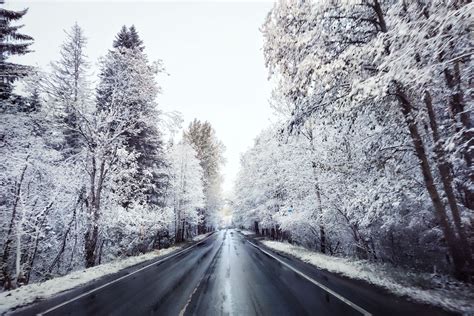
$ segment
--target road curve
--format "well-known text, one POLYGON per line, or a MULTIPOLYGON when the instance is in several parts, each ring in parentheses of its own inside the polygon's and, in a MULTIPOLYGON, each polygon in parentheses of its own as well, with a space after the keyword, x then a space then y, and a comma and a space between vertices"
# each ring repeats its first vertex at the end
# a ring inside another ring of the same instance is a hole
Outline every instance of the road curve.
POLYGON ((387 315, 447 315, 444 311, 428 306, 414 303, 393 296, 377 288, 358 281, 351 280, 320 270, 300 261, 279 255, 248 239, 234 230, 224 230, 216 233, 187 251, 172 254, 164 259, 155 260, 124 271, 118 275, 107 277, 88 285, 15 311, 14 315, 204 315, 387 315))

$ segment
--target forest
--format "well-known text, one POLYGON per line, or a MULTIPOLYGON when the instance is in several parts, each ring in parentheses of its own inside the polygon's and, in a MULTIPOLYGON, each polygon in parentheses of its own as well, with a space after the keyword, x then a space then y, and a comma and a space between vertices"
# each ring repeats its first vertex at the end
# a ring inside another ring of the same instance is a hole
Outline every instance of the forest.
MULTIPOLYGON (((474 5, 468 0, 289 0, 276 2, 259 29, 264 40, 261 52, 272 90, 269 102, 275 114, 270 126, 264 128, 240 158, 240 167, 231 194, 224 194, 225 147, 210 121, 196 118, 183 128, 183 116, 175 111, 165 111, 159 102, 163 92, 160 76, 167 74, 164 61, 148 58, 146 44, 135 25, 123 25, 99 60, 88 59, 88 34, 77 22, 67 29, 57 55, 47 67, 24 65, 15 58, 31 53, 34 39, 22 30, 22 18, 30 12, 0 9, 0 286, 6 291, 76 271, 192 241, 194 237, 219 229, 223 207, 232 209, 232 226, 253 231, 249 238, 268 239, 302 247, 325 256, 393 267, 406 271, 451 277, 472 284, 474 273, 474 144, 472 36, 474 5)), ((221 259, 219 247, 237 240, 248 256, 254 250, 237 231, 215 233, 206 246, 189 252, 189 260, 206 261, 212 271, 211 250, 223 271, 231 259, 221 259)), ((255 254, 239 260, 232 263, 255 264, 254 275, 265 276, 255 254)), ((206 267, 187 261, 188 270, 179 270, 176 275, 206 267)), ((234 131, 237 140, 241 131, 234 131)))
POLYGON ((10 57, 29 53, 33 38, 21 32, 21 20, 28 10, 14 11, 0 8, 0 41, 1 45, 0 102, 0 209, 1 287, 11 289, 30 283, 42 281, 80 269, 162 248, 191 239, 195 235, 214 230, 218 219, 216 213, 222 203, 221 186, 224 147, 210 123, 196 119, 184 131, 180 140, 174 140, 182 120, 179 114, 161 111, 158 102, 161 91, 156 75, 165 71, 162 61, 149 61, 145 47, 134 25, 120 29, 109 49, 99 61, 90 61, 87 56, 87 35, 77 23, 67 30, 57 60, 53 60, 47 69, 22 65, 10 61, 10 57), (99 62, 100 71, 97 76, 92 76, 91 62, 99 62))
POLYGON ((474 172, 473 161, 474 149, 473 104, 472 24, 473 4, 469 1, 434 1, 366 0, 362 1, 280 1, 273 7, 261 29, 264 37, 263 54, 273 87, 272 106, 278 118, 277 122, 259 134, 253 146, 243 155, 234 193, 234 224, 254 230, 260 235, 301 245, 324 254, 378 262, 416 271, 450 274, 461 280, 472 280, 474 239, 474 172))

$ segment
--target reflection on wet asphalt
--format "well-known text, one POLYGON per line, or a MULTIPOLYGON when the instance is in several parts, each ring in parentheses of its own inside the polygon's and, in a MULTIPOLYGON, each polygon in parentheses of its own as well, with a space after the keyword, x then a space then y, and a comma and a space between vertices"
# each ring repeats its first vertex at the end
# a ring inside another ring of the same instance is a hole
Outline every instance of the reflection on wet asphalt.
POLYGON ((277 255, 268 255, 251 245, 242 234, 234 230, 221 230, 191 247, 162 258, 142 263, 74 289, 15 311, 13 315, 37 315, 48 311, 45 315, 199 315, 207 316, 226 315, 361 315, 356 310, 298 274, 293 269, 304 273, 339 294, 365 308, 375 315, 446 315, 444 311, 428 306, 411 302, 388 294, 373 286, 338 276, 295 260, 277 255), (277 256, 277 260, 270 256, 277 256))
POLYGON ((343 303, 327 295, 321 289, 305 280, 295 273, 250 245, 240 233, 232 230, 219 232, 220 236, 216 241, 219 245, 216 253, 185 310, 185 315, 314 315, 316 310, 323 315, 361 315, 343 303))

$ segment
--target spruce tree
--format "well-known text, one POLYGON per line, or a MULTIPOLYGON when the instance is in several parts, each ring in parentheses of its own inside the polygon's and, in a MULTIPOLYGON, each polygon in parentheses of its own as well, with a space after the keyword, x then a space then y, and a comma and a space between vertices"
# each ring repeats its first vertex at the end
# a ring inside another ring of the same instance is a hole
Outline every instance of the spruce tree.
MULTIPOLYGON (((137 153, 138 172, 135 177, 134 183, 129 185, 137 186, 129 196, 122 200, 122 205, 127 208, 137 198, 133 195, 144 194, 146 197, 146 203, 157 205, 163 205, 164 201, 163 191, 168 184, 168 180, 164 170, 165 165, 162 136, 153 119, 157 119, 158 113, 155 102, 138 98, 128 98, 135 100, 123 105, 125 110, 132 112, 137 121, 129 123, 135 127, 124 133, 127 151, 137 153)), ((112 102, 112 94, 111 87, 115 78, 119 73, 127 70, 130 65, 123 62, 124 58, 130 60, 141 61, 148 63, 146 56, 143 52, 144 46, 134 26, 128 28, 124 25, 113 42, 114 49, 109 53, 109 57, 116 59, 116 63, 110 63, 108 67, 103 68, 100 75, 101 82, 97 91, 97 108, 101 111, 110 111, 109 107, 112 102), (123 58, 113 57, 119 53, 123 58)), ((146 78, 139 78, 145 74, 137 74, 136 80, 143 80, 146 78)))
POLYGON ((30 52, 29 46, 32 44, 33 39, 32 37, 18 32, 22 25, 12 25, 12 23, 22 18, 27 13, 27 9, 20 11, 13 11, 0 8, 0 100, 5 100, 9 98, 12 92, 14 81, 26 75, 28 71, 28 67, 6 61, 11 55, 22 55, 30 52))
POLYGON ((116 48, 123 47, 127 47, 129 44, 130 39, 129 38, 129 33, 127 28, 124 24, 121 29, 117 35, 113 43, 113 47, 116 48))
POLYGON ((139 37, 138 33, 136 30, 134 25, 133 25, 129 28, 129 32, 130 44, 131 48, 140 49, 138 50, 143 51, 144 49, 143 42, 139 37))
POLYGON ((78 152, 81 146, 80 137, 78 130, 80 113, 84 111, 88 100, 89 88, 89 84, 86 78, 89 67, 85 50, 87 40, 81 27, 76 22, 68 33, 66 31, 66 38, 61 47, 59 60, 51 63, 53 71, 49 81, 50 89, 49 94, 59 110, 60 115, 59 119, 64 125, 65 147, 64 154, 67 157, 78 152))
POLYGON ((133 24, 129 29, 124 25, 119 32, 116 37, 113 43, 113 47, 117 49, 125 48, 128 49, 132 49, 132 50, 136 49, 142 52, 144 49, 143 42, 140 38, 133 24))

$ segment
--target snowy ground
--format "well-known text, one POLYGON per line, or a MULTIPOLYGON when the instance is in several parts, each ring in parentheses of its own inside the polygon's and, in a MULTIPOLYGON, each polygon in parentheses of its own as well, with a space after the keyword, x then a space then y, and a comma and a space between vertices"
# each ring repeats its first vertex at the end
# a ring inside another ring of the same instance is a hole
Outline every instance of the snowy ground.
POLYGON ((198 235, 194 237, 193 236, 193 241, 200 241, 202 240, 211 234, 213 234, 211 233, 213 232, 209 233, 198 235))
POLYGON ((154 259, 158 257, 163 256, 181 248, 181 247, 174 246, 169 248, 155 251, 142 255, 115 261, 87 269, 76 271, 64 276, 55 278, 44 282, 26 285, 14 290, 0 293, 0 314, 5 314, 8 310, 31 303, 38 299, 44 299, 52 296, 56 294, 76 287, 82 285, 106 275, 115 273, 123 269, 148 260, 154 259))
POLYGON ((254 235, 255 233, 255 232, 247 230, 242 229, 238 230, 244 235, 248 236, 249 235, 254 235))
POLYGON ((277 251, 291 255, 322 269, 343 275, 350 278, 362 280, 377 286, 383 287, 392 293, 397 295, 406 296, 418 301, 438 306, 451 311, 459 312, 465 315, 474 315, 474 287, 461 283, 447 277, 425 273, 423 274, 410 272, 387 265, 376 264, 365 261, 358 261, 335 257, 328 256, 286 243, 273 241, 260 241, 266 246, 277 251))

